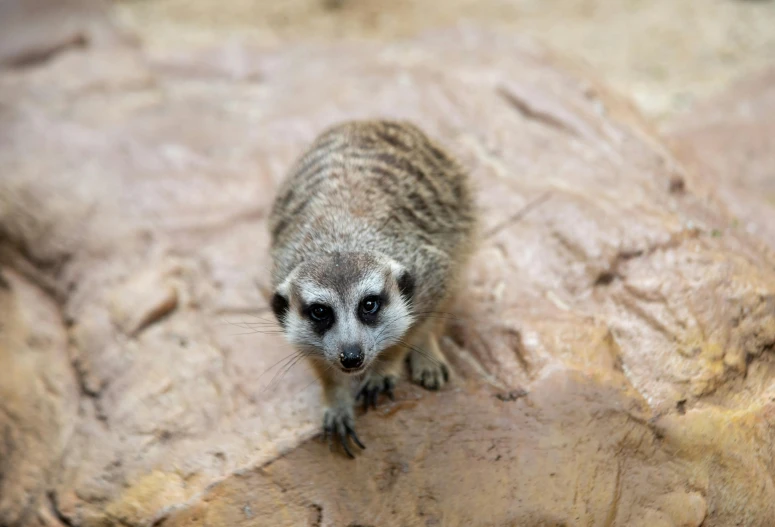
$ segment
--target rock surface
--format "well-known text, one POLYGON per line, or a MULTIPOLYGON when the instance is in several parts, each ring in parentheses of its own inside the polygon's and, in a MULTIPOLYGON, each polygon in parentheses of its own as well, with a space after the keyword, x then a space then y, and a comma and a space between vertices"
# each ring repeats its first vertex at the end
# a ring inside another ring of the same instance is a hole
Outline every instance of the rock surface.
POLYGON ((142 34, 145 48, 173 50, 212 43, 247 42, 263 46, 281 46, 290 41, 313 40, 326 42, 359 39, 387 41, 414 36, 423 31, 454 26, 462 20, 484 27, 536 38, 567 55, 583 59, 604 76, 608 85, 634 99, 641 111, 651 118, 665 118, 723 89, 735 79, 770 64, 775 53, 775 2, 764 0, 566 0, 425 0, 421 2, 406 0, 284 0, 280 2, 233 0, 215 5, 209 0, 118 1, 119 17, 142 34))
POLYGON ((461 28, 392 44, 301 46, 263 53, 240 45, 154 54, 120 41, 60 52, 38 67, 10 68, 0 74, 0 456, 0 526, 499 525, 766 526, 775 518, 775 360, 775 262, 761 239, 736 226, 691 153, 673 154, 629 105, 595 82, 591 75, 514 36, 461 28), (467 296, 456 308, 445 347, 456 371, 453 384, 434 394, 403 383, 394 402, 358 418, 359 434, 369 448, 354 462, 332 453, 316 438, 320 420, 319 387, 303 364, 296 365, 266 311, 268 275, 266 217, 274 190, 291 161, 323 127, 343 119, 377 115, 411 119, 449 147, 470 169, 479 191, 486 231, 467 278, 467 296))
POLYGON ((696 160, 697 173, 713 187, 719 199, 739 221, 741 228, 751 233, 775 250, 775 153, 775 84, 775 66, 758 74, 747 77, 730 87, 727 91, 699 105, 696 110, 685 116, 677 116, 664 128, 675 149, 684 153, 687 158, 696 160))

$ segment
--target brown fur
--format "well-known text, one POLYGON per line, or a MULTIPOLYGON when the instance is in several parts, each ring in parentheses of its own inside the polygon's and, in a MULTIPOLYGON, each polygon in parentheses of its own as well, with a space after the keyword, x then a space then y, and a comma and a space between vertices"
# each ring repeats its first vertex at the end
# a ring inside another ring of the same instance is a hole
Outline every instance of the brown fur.
MULTIPOLYGON (((410 357, 413 380, 434 390, 446 381, 447 367, 436 340, 441 328, 438 317, 433 315, 449 303, 471 250, 476 224, 474 202, 466 173, 450 155, 415 126, 407 122, 373 120, 342 123, 322 132, 294 165, 278 192, 270 218, 273 263, 272 282, 275 289, 302 263, 314 262, 305 277, 326 282, 326 287, 337 287, 336 281, 356 281, 370 258, 357 256, 363 252, 383 254, 404 266, 414 278, 415 288, 411 305, 416 320, 403 341, 417 349, 410 357), (345 260, 330 273, 331 255, 345 260)), ((363 387, 380 390, 399 374, 408 346, 398 345, 381 352, 379 366, 367 376, 363 387)), ((330 407, 347 406, 347 401, 342 401, 342 382, 316 357, 330 407)))

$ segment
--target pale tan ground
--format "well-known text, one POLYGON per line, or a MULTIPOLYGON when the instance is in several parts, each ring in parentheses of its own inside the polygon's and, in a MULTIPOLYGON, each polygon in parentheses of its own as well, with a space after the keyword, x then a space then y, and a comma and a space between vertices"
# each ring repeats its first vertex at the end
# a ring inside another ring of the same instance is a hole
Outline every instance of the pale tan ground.
MULTIPOLYGON (((653 31, 638 33, 632 48, 618 45, 598 28, 545 32, 566 38, 561 56, 606 46, 621 53, 620 62, 600 53, 597 72, 583 72, 511 31, 496 35, 488 18, 539 34, 542 26, 476 5, 481 29, 428 31, 404 42, 332 43, 332 35, 364 35, 365 7, 343 7, 342 14, 279 19, 236 13, 239 4, 228 1, 194 17, 155 0, 120 7, 135 33, 116 31, 92 0, 1 0, 0 13, 0 527, 76 527, 455 526, 771 527, 775 509, 775 214, 771 176, 775 171, 775 72, 757 74, 663 125, 664 138, 622 98, 609 93, 605 80, 649 79, 657 96, 678 88, 714 91, 767 56, 736 50, 748 59, 723 65, 716 45, 696 41, 686 49, 653 31), (479 187, 486 236, 477 252, 444 344, 455 373, 452 384, 436 394, 401 382, 394 401, 357 418, 359 434, 369 447, 355 462, 332 453, 316 438, 321 416, 319 385, 303 366, 281 372, 290 348, 276 332, 250 333, 267 300, 267 216, 277 183, 303 147, 324 127, 343 119, 378 115, 412 119, 462 159, 479 187), (714 60, 685 61, 674 51, 662 77, 629 67, 626 59, 653 42, 668 49, 701 50, 714 60), (513 213, 542 196, 548 198, 516 221, 513 213)), ((399 4, 376 32, 385 37, 452 20, 462 4, 452 4, 443 16, 397 20, 410 4, 399 4)), ((770 4, 728 3, 705 26, 708 33, 741 24, 728 10, 771 10, 770 4)), ((632 16, 642 27, 692 19, 686 15, 658 18, 656 2, 652 17, 632 16)), ((283 10, 303 12, 304 4, 285 2, 283 10)), ((193 11, 202 2, 179 2, 193 11)))
POLYGON ((566 55, 580 57, 589 62, 611 86, 634 99, 648 117, 659 118, 687 109, 696 100, 719 91, 739 76, 757 69, 775 58, 775 2, 766 0, 443 0, 422 1, 402 0, 339 0, 340 8, 326 7, 336 2, 321 0, 233 0, 218 2, 210 0, 141 0, 120 3, 120 17, 142 34, 146 47, 162 50, 223 41, 224 30, 229 29, 235 40, 272 45, 291 40, 318 39, 326 41, 344 38, 388 39, 413 35, 426 29, 463 23, 515 30, 515 34, 534 36, 566 55))

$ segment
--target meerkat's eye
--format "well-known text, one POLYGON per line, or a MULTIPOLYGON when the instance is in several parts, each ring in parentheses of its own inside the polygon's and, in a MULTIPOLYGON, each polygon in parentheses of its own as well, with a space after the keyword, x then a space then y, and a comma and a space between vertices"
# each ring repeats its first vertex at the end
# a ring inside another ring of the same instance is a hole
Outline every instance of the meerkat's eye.
POLYGON ((308 311, 310 317, 315 321, 319 322, 327 320, 331 317, 332 311, 330 307, 320 304, 313 304, 308 311))
POLYGON ((370 296, 363 299, 361 303, 360 308, 362 314, 367 315, 375 315, 378 311, 380 307, 380 300, 378 296, 370 296))

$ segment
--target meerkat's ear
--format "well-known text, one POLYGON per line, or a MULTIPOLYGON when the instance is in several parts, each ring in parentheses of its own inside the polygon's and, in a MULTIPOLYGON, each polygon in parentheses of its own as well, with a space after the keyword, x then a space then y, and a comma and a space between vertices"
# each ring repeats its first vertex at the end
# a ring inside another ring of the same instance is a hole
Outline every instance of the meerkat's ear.
POLYGON ((278 322, 282 326, 284 326, 284 322, 289 308, 289 302, 287 298, 279 293, 280 292, 275 292, 272 298, 271 306, 274 314, 278 322))
POLYGON ((288 290, 289 288, 287 280, 277 288, 273 295, 271 305, 272 310, 278 322, 282 326, 284 326, 286 316, 288 312, 289 308, 288 290))
POLYGON ((391 261, 391 268, 399 290, 402 296, 407 303, 411 302, 413 298, 415 289, 415 280, 411 273, 402 265, 394 261, 391 261))
POLYGON ((411 302, 414 295, 415 285, 415 281, 413 276, 405 269, 399 276, 397 280, 398 288, 404 298, 406 302, 411 302))

